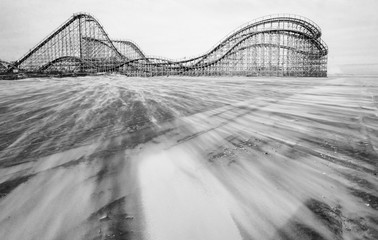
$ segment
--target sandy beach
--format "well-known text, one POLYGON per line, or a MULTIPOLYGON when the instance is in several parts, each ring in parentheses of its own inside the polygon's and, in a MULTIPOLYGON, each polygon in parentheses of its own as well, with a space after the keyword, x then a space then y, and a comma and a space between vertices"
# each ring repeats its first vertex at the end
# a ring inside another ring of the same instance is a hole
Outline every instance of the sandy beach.
POLYGON ((0 235, 3 240, 42 239, 71 239, 222 240, 271 239, 378 239, 378 77, 284 78, 208 77, 170 77, 132 78, 118 75, 71 78, 41 78, 16 81, 0 81, 0 235))

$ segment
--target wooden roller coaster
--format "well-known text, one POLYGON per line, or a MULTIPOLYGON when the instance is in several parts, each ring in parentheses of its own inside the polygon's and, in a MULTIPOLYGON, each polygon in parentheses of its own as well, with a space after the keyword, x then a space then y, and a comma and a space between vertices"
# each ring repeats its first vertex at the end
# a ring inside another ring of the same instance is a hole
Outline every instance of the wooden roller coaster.
POLYGON ((263 17, 252 21, 237 29, 222 40, 207 52, 196 57, 183 60, 171 60, 163 58, 147 56, 134 42, 122 40, 111 40, 100 23, 91 14, 80 13, 75 14, 23 56, 12 64, 1 63, 0 71, 28 73, 83 73, 118 72, 130 76, 150 76, 173 75, 205 76, 230 75, 253 76, 277 76, 322 77, 327 76, 327 63, 328 47, 321 39, 321 29, 310 20, 303 17, 285 14, 263 17))

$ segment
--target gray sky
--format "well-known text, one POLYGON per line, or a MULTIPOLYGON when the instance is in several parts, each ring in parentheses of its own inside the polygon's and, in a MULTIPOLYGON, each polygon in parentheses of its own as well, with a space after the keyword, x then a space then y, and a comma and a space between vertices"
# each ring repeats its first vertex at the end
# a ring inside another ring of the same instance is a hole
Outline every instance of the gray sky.
POLYGON ((378 13, 378 0, 372 0, 231 0, 93 0, 0 0, 0 59, 11 61, 19 59, 26 52, 54 30, 74 13, 79 12, 88 12, 98 19, 112 39, 128 39, 137 43, 147 55, 154 55, 172 58, 180 58, 198 55, 208 50, 226 35, 243 24, 261 16, 279 13, 290 13, 304 16, 314 21, 322 28, 323 34, 322 38, 329 46, 328 68, 330 73, 370 70, 378 72, 378 13))

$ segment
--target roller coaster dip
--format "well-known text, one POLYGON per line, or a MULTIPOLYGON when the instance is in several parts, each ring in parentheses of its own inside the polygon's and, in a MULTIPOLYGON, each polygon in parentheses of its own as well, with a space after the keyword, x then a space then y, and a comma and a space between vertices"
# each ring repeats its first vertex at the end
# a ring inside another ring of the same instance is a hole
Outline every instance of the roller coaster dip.
POLYGON ((163 58, 146 56, 138 46, 130 41, 114 40, 110 39, 102 26, 95 18, 88 14, 80 13, 74 15, 17 61, 7 67, 8 72, 14 71, 29 73, 83 73, 118 72, 130 76, 154 76, 173 75, 206 76, 238 75, 243 76, 287 76, 310 77, 327 77, 327 61, 328 47, 321 39, 321 29, 314 23, 306 18, 290 15, 276 15, 257 19, 236 30, 221 41, 216 46, 206 53, 194 58, 183 60, 170 60, 163 58))

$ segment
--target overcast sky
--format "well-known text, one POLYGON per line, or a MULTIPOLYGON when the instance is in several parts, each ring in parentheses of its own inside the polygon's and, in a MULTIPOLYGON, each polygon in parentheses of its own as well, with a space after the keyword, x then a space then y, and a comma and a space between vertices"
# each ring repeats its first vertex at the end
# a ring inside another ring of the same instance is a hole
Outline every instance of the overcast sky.
POLYGON ((261 16, 279 13, 291 13, 307 17, 317 23, 322 29, 323 34, 322 38, 329 46, 328 68, 330 73, 342 72, 347 68, 356 69, 356 65, 367 66, 371 69, 378 69, 378 13, 378 0, 228 0, 81 0, 0 0, 0 60, 15 61, 70 17, 77 12, 88 12, 98 19, 112 39, 128 39, 137 43, 147 55, 153 55, 171 58, 180 58, 198 55, 208 50, 226 35, 241 25, 261 16))

